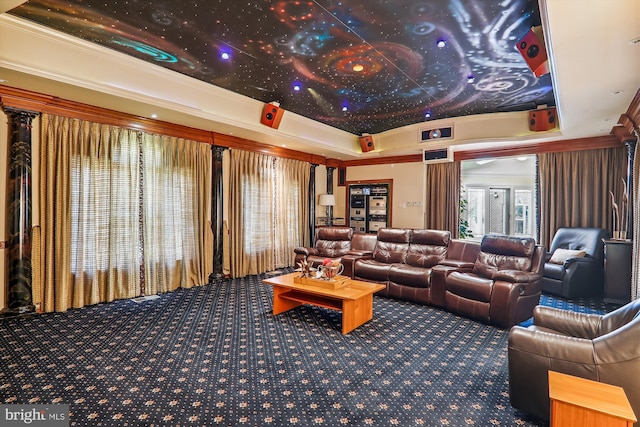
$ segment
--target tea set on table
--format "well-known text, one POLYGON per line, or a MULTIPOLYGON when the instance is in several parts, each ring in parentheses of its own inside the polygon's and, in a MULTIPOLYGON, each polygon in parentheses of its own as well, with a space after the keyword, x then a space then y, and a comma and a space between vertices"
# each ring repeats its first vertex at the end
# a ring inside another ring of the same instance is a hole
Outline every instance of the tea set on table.
POLYGON ((332 260, 327 258, 328 259, 323 260, 323 264, 316 269, 312 268, 305 259, 297 264, 301 267, 296 271, 301 271, 301 277, 307 277, 326 280, 332 280, 341 274, 345 266, 336 260, 332 260))

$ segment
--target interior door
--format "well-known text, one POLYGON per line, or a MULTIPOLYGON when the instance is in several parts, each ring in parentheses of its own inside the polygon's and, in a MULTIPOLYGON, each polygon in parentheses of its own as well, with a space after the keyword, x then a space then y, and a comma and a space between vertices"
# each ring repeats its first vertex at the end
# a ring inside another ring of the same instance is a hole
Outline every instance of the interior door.
POLYGON ((488 233, 510 234, 510 188, 490 187, 489 190, 489 228, 488 233))

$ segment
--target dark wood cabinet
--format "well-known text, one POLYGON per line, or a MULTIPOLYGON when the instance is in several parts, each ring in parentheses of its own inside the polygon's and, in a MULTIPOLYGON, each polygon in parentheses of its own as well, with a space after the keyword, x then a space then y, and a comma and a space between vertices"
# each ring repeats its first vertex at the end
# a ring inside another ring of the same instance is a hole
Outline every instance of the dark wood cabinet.
POLYGON ((605 268, 604 301, 608 303, 623 304, 630 302, 631 298, 632 262, 632 252, 633 244, 631 241, 617 240, 604 240, 605 260, 605 268))

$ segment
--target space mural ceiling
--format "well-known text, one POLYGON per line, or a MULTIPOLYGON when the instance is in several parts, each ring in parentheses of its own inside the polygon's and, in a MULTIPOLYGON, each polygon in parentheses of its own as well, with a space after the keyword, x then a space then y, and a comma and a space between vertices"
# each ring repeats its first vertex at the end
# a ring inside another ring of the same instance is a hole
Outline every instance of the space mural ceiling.
POLYGON ((124 53, 263 102, 277 101, 284 109, 355 134, 376 133, 426 120, 485 113, 527 110, 543 104, 555 105, 550 74, 535 77, 516 47, 517 42, 534 26, 541 25, 537 0, 361 0, 263 1, 221 0, 177 1, 32 0, 14 9, 9 13, 124 53))

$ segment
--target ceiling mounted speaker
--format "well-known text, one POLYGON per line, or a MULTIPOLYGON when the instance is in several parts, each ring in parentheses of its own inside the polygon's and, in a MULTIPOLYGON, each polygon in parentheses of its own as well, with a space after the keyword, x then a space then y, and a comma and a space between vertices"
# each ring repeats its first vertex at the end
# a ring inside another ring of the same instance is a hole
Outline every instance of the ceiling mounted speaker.
POLYGON ((525 60, 527 64, 536 77, 539 77, 550 72, 548 62, 547 53, 541 26, 532 27, 522 39, 517 42, 516 47, 525 60))
POLYGON ((284 111, 283 109, 279 107, 279 103, 275 102, 270 102, 272 103, 265 104, 262 115, 261 119, 261 123, 276 129, 279 127, 284 111))
POLYGON ((540 109, 534 110, 529 112, 529 130, 538 132, 543 131, 547 131, 552 129, 556 127, 557 123, 556 107, 551 108, 540 109))
POLYGON ((368 152, 374 150, 374 145, 372 136, 369 134, 362 134, 362 136, 358 138, 361 149, 363 153, 368 152))
POLYGON ((444 127, 429 129, 420 129, 419 134, 420 142, 431 141, 429 140, 446 139, 453 139, 453 130, 452 126, 444 126, 444 127))

